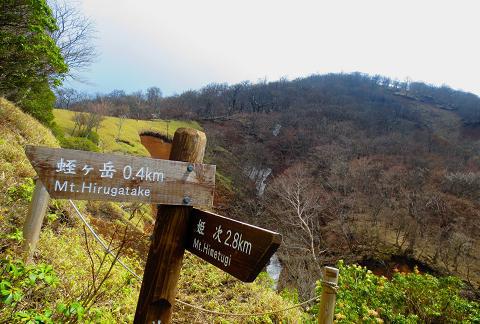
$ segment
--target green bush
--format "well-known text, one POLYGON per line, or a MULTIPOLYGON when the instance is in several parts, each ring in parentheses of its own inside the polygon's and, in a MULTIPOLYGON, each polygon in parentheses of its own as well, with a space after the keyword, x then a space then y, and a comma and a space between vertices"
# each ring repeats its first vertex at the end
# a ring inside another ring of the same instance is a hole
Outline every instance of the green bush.
POLYGON ((0 30, 0 95, 16 103, 26 112, 30 114, 46 125, 50 124, 54 118, 52 110, 56 98, 50 88, 51 85, 59 85, 69 68, 62 57, 60 49, 50 35, 58 28, 55 23, 55 19, 46 0, 32 0, 30 1, 1 1, 2 11, 0 30))
POLYGON ((90 140, 86 138, 80 137, 69 137, 61 140, 60 143, 63 148, 75 149, 78 150, 89 151, 98 152, 99 150, 98 146, 90 140))
POLYGON ((74 136, 66 137, 63 128, 54 122, 49 127, 54 135, 60 143, 62 148, 67 148, 87 151, 91 151, 98 152, 99 150, 97 145, 99 142, 99 136, 96 132, 92 131, 87 137, 79 136, 74 136))
POLYGON ((47 323, 64 322, 68 321, 75 322, 81 321, 85 313, 85 308, 77 301, 71 301, 67 302, 51 298, 56 292, 59 280, 51 265, 44 264, 30 265, 26 265, 20 260, 15 260, 8 258, 0 259, 0 318, 6 322, 39 323, 47 323), (50 302, 44 302, 49 299, 53 300, 50 302), (58 303, 55 308, 56 301, 58 303))
POLYGON ((94 143, 98 145, 99 141, 99 136, 97 132, 93 131, 91 131, 86 138, 87 138, 93 142, 94 143))
POLYGON ((52 122, 49 128, 51 128, 50 129, 57 140, 61 141, 65 140, 65 135, 64 131, 56 122, 52 122))
MULTIPOLYGON (((463 284, 460 279, 453 277, 437 278, 428 274, 421 274, 417 271, 408 274, 396 273, 390 281, 384 277, 378 277, 365 268, 357 265, 345 265, 341 260, 337 265, 340 271, 339 285, 335 313, 336 323, 350 323, 354 322, 373 323, 380 323, 384 322, 393 323, 449 323, 453 322, 468 323, 480 323, 480 304, 463 299, 460 295, 463 284)), ((317 294, 321 294, 322 286, 318 281, 317 286, 317 294)))
POLYGON ((7 189, 7 202, 11 202, 21 200, 26 203, 30 203, 32 198, 33 192, 35 188, 35 186, 34 182, 32 178, 27 178, 24 183, 18 185, 7 189))
POLYGON ((26 98, 18 103, 18 104, 22 109, 24 111, 31 115, 44 124, 50 126, 54 119, 53 111, 53 107, 55 102, 55 96, 48 83, 49 82, 44 82, 31 89, 26 96, 26 98))
POLYGON ((48 309, 40 311, 35 308, 34 300, 48 295, 49 291, 55 288, 58 282, 58 279, 51 266, 45 264, 33 265, 25 265, 21 260, 12 260, 8 258, 4 259, 0 259, 0 271, 1 275, 0 280, 0 318, 7 320, 15 320, 23 322, 36 323, 52 323, 51 319, 52 311, 48 309))

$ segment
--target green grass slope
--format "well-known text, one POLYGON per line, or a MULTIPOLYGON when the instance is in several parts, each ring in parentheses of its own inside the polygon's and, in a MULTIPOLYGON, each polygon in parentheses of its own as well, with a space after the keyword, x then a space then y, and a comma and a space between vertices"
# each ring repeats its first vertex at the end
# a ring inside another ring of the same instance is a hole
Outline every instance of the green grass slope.
POLYGON ((9 187, 16 186, 24 182, 26 178, 35 176, 35 172, 31 166, 25 154, 24 149, 27 144, 48 146, 53 147, 59 147, 59 143, 48 129, 35 119, 29 115, 24 113, 7 100, 0 98, 0 204, 4 204, 6 197, 6 192, 9 187))
MULTIPOLYGON (((138 155, 149 156, 147 151, 140 142, 139 134, 143 131, 152 131, 172 137, 176 129, 182 127, 194 128, 200 130, 201 128, 197 122, 193 121, 161 120, 148 121, 144 120, 124 119, 121 129, 119 139, 122 141, 115 141, 118 134, 120 119, 116 117, 106 117, 102 122, 98 132, 100 140, 99 145, 100 149, 105 152, 119 152, 138 155)), ((63 130, 67 135, 71 134, 74 124, 72 120, 75 112, 61 109, 54 109, 55 121, 63 130)))

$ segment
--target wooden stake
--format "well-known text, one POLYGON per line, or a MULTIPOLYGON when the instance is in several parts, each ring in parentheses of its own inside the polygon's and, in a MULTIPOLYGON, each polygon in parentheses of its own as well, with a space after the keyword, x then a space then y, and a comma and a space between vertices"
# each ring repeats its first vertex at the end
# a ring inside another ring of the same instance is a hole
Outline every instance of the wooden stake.
POLYGON ((335 309, 336 291, 336 287, 338 283, 338 278, 339 270, 335 268, 331 267, 324 267, 323 282, 322 284, 323 286, 318 316, 318 324, 329 324, 333 323, 334 313, 335 309))
MULTIPOLYGON (((191 207, 161 205, 158 209, 153 238, 153 242, 151 243, 144 274, 134 321, 135 324, 170 323, 177 290, 177 284, 182 264, 191 207)), ((175 132, 170 155, 170 160, 202 163, 206 144, 206 137, 204 133, 193 129, 180 128, 175 132)))
POLYGON ((32 261, 33 254, 36 248, 37 243, 39 239, 40 232, 44 217, 48 206, 48 202, 50 197, 46 189, 41 181, 37 179, 34 191, 26 219, 24 224, 23 231, 24 243, 23 247, 24 253, 24 259, 27 264, 32 261))

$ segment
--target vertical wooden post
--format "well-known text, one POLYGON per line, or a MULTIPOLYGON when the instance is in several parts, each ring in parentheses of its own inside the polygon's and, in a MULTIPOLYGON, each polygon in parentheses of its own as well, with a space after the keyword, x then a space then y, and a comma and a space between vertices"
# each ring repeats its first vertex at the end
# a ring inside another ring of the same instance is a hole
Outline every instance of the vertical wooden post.
POLYGON ((46 189, 41 181, 37 179, 34 191, 26 219, 24 224, 23 231, 24 243, 23 247, 24 253, 24 259, 26 263, 31 262, 39 237, 42 224, 48 206, 48 202, 50 197, 46 189))
POLYGON ((329 324, 333 323, 334 313, 335 309, 336 291, 336 287, 338 283, 338 278, 339 270, 333 267, 324 267, 323 281, 322 284, 323 286, 318 316, 318 324, 329 324))
MULTIPOLYGON (((187 228, 191 207, 159 205, 153 237, 148 256, 137 306, 134 322, 135 324, 170 323, 177 290, 177 284, 182 264, 185 247, 187 228)), ((171 160, 199 163, 203 162, 206 143, 206 137, 204 133, 193 129, 181 128, 175 132, 170 155, 171 160)))

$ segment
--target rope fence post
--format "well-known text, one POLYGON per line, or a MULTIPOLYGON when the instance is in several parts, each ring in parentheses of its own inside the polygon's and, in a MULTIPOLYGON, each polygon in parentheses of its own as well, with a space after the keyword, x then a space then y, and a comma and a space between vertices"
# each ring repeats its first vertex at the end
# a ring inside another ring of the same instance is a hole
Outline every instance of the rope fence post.
POLYGON ((319 309, 318 318, 318 324, 332 324, 333 322, 335 308, 336 294, 338 287, 337 285, 338 283, 339 270, 336 268, 326 266, 324 269, 322 284, 322 292, 319 309))

